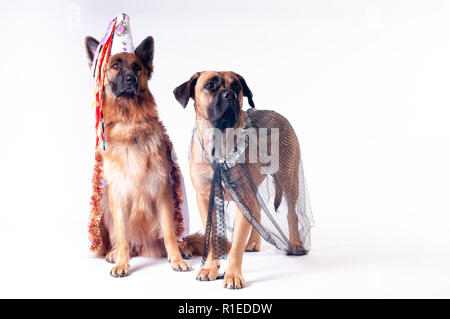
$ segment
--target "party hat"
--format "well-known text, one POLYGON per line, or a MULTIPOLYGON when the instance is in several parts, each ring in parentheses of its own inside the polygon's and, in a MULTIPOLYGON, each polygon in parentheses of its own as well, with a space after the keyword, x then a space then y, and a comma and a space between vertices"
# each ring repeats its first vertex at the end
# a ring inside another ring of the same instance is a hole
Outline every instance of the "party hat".
POLYGON ((125 14, 119 14, 116 18, 116 24, 113 41, 111 51, 111 55, 123 52, 134 53, 135 47, 134 49, 132 34, 131 35, 129 16, 125 14))

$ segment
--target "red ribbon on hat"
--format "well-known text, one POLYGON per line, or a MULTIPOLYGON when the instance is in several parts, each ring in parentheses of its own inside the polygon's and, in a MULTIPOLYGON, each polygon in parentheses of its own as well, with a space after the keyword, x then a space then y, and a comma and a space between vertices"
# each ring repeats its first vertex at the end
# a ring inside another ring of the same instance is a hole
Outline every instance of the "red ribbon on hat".
POLYGON ((102 105, 103 103, 103 89, 107 66, 111 50, 117 19, 117 17, 109 23, 106 34, 99 45, 93 63, 94 91, 95 100, 94 103, 95 111, 96 149, 101 142, 104 151, 105 149, 104 125, 102 105))

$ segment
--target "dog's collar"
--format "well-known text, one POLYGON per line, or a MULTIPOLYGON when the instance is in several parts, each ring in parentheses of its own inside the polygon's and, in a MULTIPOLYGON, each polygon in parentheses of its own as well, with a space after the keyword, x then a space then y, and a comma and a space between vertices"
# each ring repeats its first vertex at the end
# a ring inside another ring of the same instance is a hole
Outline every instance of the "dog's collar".
MULTIPOLYGON (((240 132, 236 144, 228 154, 222 158, 216 157, 218 156, 212 157, 207 153, 199 134, 198 135, 198 140, 201 146, 206 158, 208 162, 213 163, 213 162, 221 164, 225 164, 227 168, 233 167, 238 161, 244 153, 248 145, 248 142, 245 135, 248 135, 248 130, 251 126, 251 120, 248 115, 248 111, 244 111, 244 126, 241 128, 239 128, 240 132)), ((194 125, 193 134, 197 131, 197 127, 194 125)))

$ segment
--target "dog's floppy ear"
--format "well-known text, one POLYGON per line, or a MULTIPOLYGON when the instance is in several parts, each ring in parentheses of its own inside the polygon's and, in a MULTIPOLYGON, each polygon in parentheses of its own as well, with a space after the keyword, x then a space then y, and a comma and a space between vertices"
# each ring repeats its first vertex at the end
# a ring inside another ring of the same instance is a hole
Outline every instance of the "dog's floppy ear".
POLYGON ((197 80, 201 74, 202 73, 198 72, 192 76, 188 81, 175 88, 173 92, 175 97, 180 104, 185 108, 186 107, 188 103, 190 98, 194 99, 195 91, 195 87, 197 80))
POLYGON ((154 40, 152 36, 148 36, 147 38, 143 40, 135 50, 135 54, 147 68, 151 71, 152 71, 154 52, 154 40))
POLYGON ((98 41, 94 38, 90 36, 86 36, 88 37, 85 37, 85 47, 88 59, 89 68, 93 67, 92 66, 93 60, 95 56, 96 51, 99 44, 99 41, 98 41))
POLYGON ((247 84, 245 80, 241 75, 237 74, 236 74, 238 77, 243 88, 243 94, 246 98, 247 97, 249 105, 253 108, 255 108, 255 105, 252 98, 253 96, 253 95, 247 84))

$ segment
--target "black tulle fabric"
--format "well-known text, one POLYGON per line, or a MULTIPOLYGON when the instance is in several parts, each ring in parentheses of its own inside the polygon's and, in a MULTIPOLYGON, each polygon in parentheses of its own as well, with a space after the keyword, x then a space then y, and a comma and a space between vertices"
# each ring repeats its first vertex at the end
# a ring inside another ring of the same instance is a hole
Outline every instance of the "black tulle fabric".
POLYGON ((211 159, 213 174, 205 233, 205 253, 203 257, 203 264, 211 247, 213 259, 222 259, 226 257, 227 247, 227 241, 232 241, 235 214, 241 212, 262 237, 266 241, 285 253, 293 255, 306 255, 310 249, 310 230, 313 224, 313 220, 304 175, 298 140, 289 122, 283 116, 273 111, 249 109, 245 114, 245 124, 243 132, 252 128, 257 132, 261 128, 267 128, 267 133, 262 137, 258 134, 248 134, 238 142, 232 153, 224 158, 211 159), (263 182, 255 182, 250 171, 250 166, 244 161, 239 161, 244 155, 248 158, 255 149, 247 146, 251 143, 259 143, 258 138, 266 138, 270 141, 272 129, 277 129, 279 143, 279 169, 273 172, 256 177, 263 182), (233 200, 224 200, 224 193, 228 194, 227 198, 233 200))

